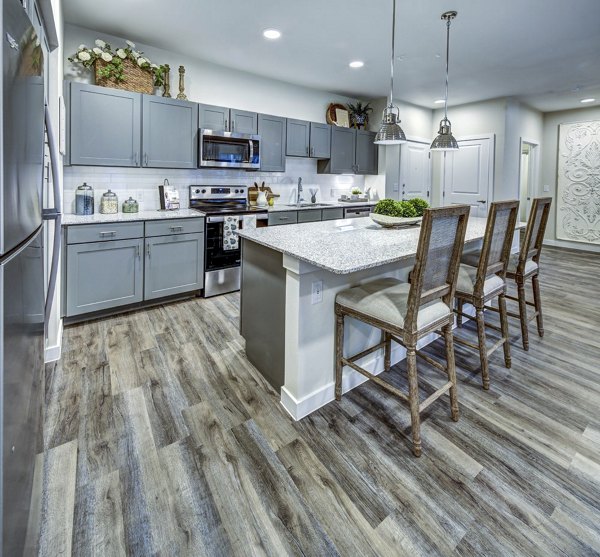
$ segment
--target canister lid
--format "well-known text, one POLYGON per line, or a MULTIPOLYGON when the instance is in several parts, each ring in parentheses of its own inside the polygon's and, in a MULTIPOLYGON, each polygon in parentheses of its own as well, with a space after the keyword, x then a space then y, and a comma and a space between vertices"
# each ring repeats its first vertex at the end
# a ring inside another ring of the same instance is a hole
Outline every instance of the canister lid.
POLYGON ((129 199, 126 200, 122 203, 129 205, 136 205, 137 203, 137 201, 130 196, 129 199))
POLYGON ((93 188, 86 183, 85 182, 76 189, 78 190, 92 190, 93 188))
POLYGON ((108 191, 103 194, 103 197, 116 197, 116 194, 109 189, 108 191))

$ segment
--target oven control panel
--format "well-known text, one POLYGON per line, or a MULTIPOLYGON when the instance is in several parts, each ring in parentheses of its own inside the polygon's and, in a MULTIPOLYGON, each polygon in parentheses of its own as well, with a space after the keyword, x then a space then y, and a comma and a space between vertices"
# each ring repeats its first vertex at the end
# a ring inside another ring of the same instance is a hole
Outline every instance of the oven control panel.
POLYGON ((190 185, 190 200, 199 199, 240 200, 247 199, 248 193, 248 187, 239 185, 227 186, 195 185, 190 185))

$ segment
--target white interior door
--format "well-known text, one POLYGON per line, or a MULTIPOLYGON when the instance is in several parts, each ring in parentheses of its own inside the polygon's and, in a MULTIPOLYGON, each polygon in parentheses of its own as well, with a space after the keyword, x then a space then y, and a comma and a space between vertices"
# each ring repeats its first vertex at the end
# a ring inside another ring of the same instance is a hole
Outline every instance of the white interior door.
POLYGON ((430 156, 429 143, 418 142, 414 141, 410 141, 401 145, 400 164, 401 199, 409 199, 418 197, 430 202, 431 188, 431 160, 430 156))
POLYGON ((459 147, 457 151, 444 152, 443 193, 444 204, 466 204, 471 206, 471 215, 481 217, 487 217, 488 201, 492 198, 493 186, 494 158, 494 135, 489 135, 457 139, 459 147))

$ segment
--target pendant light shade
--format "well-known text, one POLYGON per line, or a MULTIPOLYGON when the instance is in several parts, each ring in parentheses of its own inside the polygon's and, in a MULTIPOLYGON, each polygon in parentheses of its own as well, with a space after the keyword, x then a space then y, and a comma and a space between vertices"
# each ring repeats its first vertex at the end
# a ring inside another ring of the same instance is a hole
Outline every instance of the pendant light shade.
POLYGON ((407 142, 404 132, 400 126, 399 109, 393 103, 393 86, 394 64, 395 23, 396 17, 396 0, 393 0, 392 31, 391 60, 391 69, 390 92, 389 104, 383 111, 382 123, 380 129, 375 138, 374 143, 384 145, 394 145, 407 142))
POLYGON ((444 117, 441 121, 437 137, 433 141, 429 150, 440 151, 447 151, 458 150, 459 146, 451 131, 451 124, 447 116, 448 96, 449 52, 449 40, 450 26, 451 22, 457 15, 457 11, 450 11, 442 14, 441 19, 446 21, 447 32, 446 51, 446 71, 445 90, 444 113, 444 117))

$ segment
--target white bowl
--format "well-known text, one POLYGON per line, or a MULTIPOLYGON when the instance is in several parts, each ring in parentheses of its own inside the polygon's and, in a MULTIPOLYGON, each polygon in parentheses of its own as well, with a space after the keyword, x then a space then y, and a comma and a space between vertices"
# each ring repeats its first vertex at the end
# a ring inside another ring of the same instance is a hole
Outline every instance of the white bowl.
POLYGON ((374 213, 371 213, 370 216, 373 221, 381 226, 389 228, 405 226, 416 225, 422 221, 422 217, 412 217, 408 218, 400 217, 396 217, 374 213))

